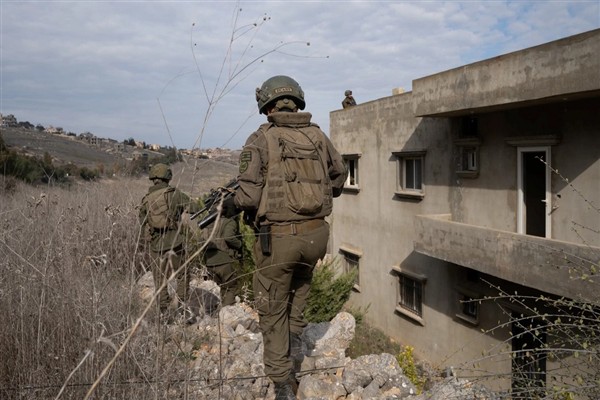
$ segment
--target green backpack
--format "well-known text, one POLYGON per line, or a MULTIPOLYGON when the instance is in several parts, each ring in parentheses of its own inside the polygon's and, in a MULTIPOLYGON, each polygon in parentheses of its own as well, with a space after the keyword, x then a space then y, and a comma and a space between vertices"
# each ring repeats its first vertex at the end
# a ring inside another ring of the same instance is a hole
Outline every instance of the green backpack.
POLYGON ((169 193, 174 191, 174 188, 170 187, 159 189, 147 194, 145 198, 145 202, 147 206, 147 222, 150 227, 156 229, 164 229, 172 227, 173 219, 170 214, 169 201, 169 193))

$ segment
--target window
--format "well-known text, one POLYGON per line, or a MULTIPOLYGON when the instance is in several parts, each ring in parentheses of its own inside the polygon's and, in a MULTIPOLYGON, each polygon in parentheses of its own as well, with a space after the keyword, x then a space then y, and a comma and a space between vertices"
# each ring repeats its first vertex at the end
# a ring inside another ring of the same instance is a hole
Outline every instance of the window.
POLYGON ((469 295, 464 294, 460 294, 459 307, 460 312, 456 316, 461 319, 474 325, 478 324, 479 310, 479 300, 476 298, 469 295))
POLYGON ((458 301, 456 317, 463 321, 476 326, 479 322, 479 310, 481 295, 467 288, 461 286, 457 287, 458 301))
POLYGON ((424 185, 423 181, 424 175, 424 161, 425 151, 420 150, 418 151, 409 151, 395 152, 392 154, 396 157, 397 163, 397 186, 395 194, 400 197, 406 197, 420 199, 424 197, 424 185))
POLYGON ((422 191, 422 157, 406 157, 403 161, 404 166, 403 183, 402 187, 406 190, 422 191))
POLYGON ((353 190, 354 191, 359 191, 359 162, 360 154, 344 154, 343 157, 346 167, 348 171, 348 176, 343 189, 353 190))
POLYGON ((400 306, 414 313, 420 317, 422 316, 422 286, 420 282, 406 275, 399 275, 399 295, 398 302, 400 306))
POLYGON ((341 246, 340 249, 340 253, 343 257, 342 266, 343 273, 347 274, 355 271, 356 274, 354 284, 354 290, 360 291, 360 275, 359 262, 362 252, 345 246, 341 246))
POLYGON ((463 296, 462 305, 462 313, 467 316, 469 317, 476 318, 478 317, 478 300, 473 298, 469 296, 463 296))
POLYGON ((457 164, 457 168, 456 172, 459 177, 466 178, 476 178, 479 173, 479 154, 480 140, 477 138, 468 138, 466 139, 461 139, 454 141, 457 148, 458 157, 457 164))
POLYGON ((475 171, 478 169, 477 154, 477 149, 474 147, 464 146, 461 151, 462 155, 462 170, 467 171, 475 171))
POLYGON ((422 305, 424 292, 424 285, 427 278, 421 275, 405 271, 398 267, 393 267, 393 271, 397 274, 398 278, 397 306, 396 311, 424 325, 423 318, 423 309, 422 305))
POLYGON ((461 119, 460 136, 464 138, 467 137, 478 137, 478 118, 474 116, 468 116, 461 119))

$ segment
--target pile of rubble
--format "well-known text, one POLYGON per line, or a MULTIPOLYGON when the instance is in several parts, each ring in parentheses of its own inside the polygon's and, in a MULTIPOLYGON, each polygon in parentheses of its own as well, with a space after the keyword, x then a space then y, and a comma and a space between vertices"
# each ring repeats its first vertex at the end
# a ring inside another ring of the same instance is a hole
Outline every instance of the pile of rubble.
MULTIPOLYGON (((192 304, 196 318, 186 324, 168 326, 171 331, 170 339, 175 348, 189 352, 194 379, 190 379, 189 390, 195 398, 249 400, 258 399, 274 400, 273 384, 265 375, 262 360, 263 347, 262 336, 258 327, 258 314, 244 302, 218 309, 218 288, 208 280, 193 289, 192 304)), ((454 377, 442 378, 425 393, 418 394, 416 388, 404 374, 393 354, 367 355, 352 359, 344 355, 354 336, 355 326, 354 316, 342 311, 332 321, 307 325, 301 337, 302 341, 301 370, 297 375, 299 382, 297 397, 303 400, 353 399, 399 399, 430 400, 459 398, 480 399, 492 399, 485 393, 454 377)))

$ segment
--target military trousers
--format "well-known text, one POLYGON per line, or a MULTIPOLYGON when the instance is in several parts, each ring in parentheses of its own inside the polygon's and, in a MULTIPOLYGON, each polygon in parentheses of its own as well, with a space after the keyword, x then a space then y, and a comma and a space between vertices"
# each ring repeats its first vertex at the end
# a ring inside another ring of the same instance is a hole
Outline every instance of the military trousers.
MULTIPOLYGON (((273 230, 271 234, 271 255, 263 254, 259 240, 257 240, 254 249, 256 268, 253 278, 253 289, 259 316, 259 325, 263 336, 265 373, 274 382, 283 382, 289 378, 292 372, 293 362, 289 356, 290 340, 290 332, 300 335, 307 324, 303 314, 310 288, 314 267, 319 259, 323 258, 326 252, 330 226, 322 219, 322 224, 318 224, 312 230, 301 229, 303 223, 296 224, 300 229, 282 230, 273 230)), ((316 220, 304 222, 314 227, 316 220)))
POLYGON ((207 271, 210 278, 219 285, 221 293, 221 302, 222 306, 227 306, 235 304, 235 297, 237 293, 238 286, 238 282, 235 264, 233 263, 229 263, 213 266, 207 266, 207 271))
MULTIPOLYGON (((152 261, 151 269, 152 270, 155 289, 158 290, 170 276, 174 272, 180 269, 184 258, 184 251, 183 246, 179 246, 173 249, 157 252, 151 251, 152 261)), ((175 290, 176 295, 173 298, 169 293, 167 284, 160 291, 157 301, 160 311, 165 312, 170 307, 181 307, 185 302, 189 287, 190 278, 186 267, 178 273, 175 278, 176 289, 175 290)))

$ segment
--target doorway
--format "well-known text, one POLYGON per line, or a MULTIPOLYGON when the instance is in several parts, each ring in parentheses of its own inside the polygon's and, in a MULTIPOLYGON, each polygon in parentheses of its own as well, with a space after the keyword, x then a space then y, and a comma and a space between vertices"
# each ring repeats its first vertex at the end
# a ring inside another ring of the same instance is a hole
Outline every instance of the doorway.
POLYGON ((551 209, 550 184, 551 173, 550 166, 550 147, 531 147, 529 148, 518 148, 518 233, 549 238, 551 237, 550 226, 550 213, 547 211, 551 209))

